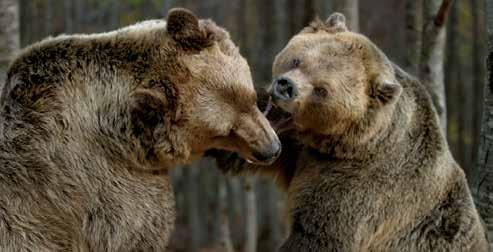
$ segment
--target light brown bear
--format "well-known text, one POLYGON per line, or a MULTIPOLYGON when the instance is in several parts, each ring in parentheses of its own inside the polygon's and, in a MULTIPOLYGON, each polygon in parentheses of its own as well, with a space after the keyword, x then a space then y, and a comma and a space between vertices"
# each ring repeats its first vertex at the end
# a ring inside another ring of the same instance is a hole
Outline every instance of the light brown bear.
POLYGON ((224 30, 208 20, 199 20, 187 10, 175 9, 169 12, 167 21, 148 21, 112 32, 100 34, 63 36, 47 39, 24 50, 10 67, 6 86, 3 91, 0 120, 0 251, 164 251, 175 220, 174 201, 168 171, 173 167, 200 157, 207 149, 215 148, 238 152, 243 157, 255 163, 271 163, 280 153, 280 143, 269 123, 256 106, 256 95, 247 63, 224 30))
POLYGON ((315 21, 295 36, 277 56, 273 65, 274 82, 269 90, 276 105, 269 117, 272 121, 281 122, 277 131, 283 145, 283 152, 277 162, 268 168, 244 165, 233 156, 219 158, 221 168, 270 173, 288 193, 287 212, 290 225, 288 238, 279 251, 488 251, 485 234, 475 207, 463 172, 451 155, 445 139, 440 130, 436 113, 428 95, 420 83, 393 64, 368 38, 347 30, 343 15, 335 13, 324 22, 315 21))

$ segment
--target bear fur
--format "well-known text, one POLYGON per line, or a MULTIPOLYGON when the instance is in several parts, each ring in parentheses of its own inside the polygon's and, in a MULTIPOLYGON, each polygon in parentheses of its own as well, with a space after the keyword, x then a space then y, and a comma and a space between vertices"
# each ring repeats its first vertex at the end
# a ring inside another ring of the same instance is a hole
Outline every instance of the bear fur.
MULTIPOLYGON (((219 166, 229 173, 256 172, 270 175, 288 193, 286 212, 289 225, 289 235, 279 251, 489 251, 484 229, 470 193, 464 173, 452 156, 446 141, 440 130, 438 118, 429 96, 421 84, 394 64, 367 38, 362 35, 348 31, 342 14, 335 13, 324 22, 317 20, 297 34, 277 56, 273 65, 274 80, 289 80, 293 85, 287 100, 275 95, 278 81, 274 81, 267 95, 260 95, 263 101, 272 98, 275 104, 268 117, 276 127, 283 146, 281 157, 271 166, 263 167, 247 164, 232 154, 218 157, 219 166)), ((259 105, 264 110, 266 101, 259 105)))
POLYGON ((0 119, 0 251, 164 251, 175 220, 174 200, 168 172, 172 167, 190 162, 211 148, 235 151, 253 162, 264 163, 272 162, 280 151, 280 143, 269 123, 256 106, 256 95, 247 63, 224 30, 208 20, 199 20, 188 10, 174 9, 168 13, 167 22, 159 20, 148 21, 107 33, 87 35, 65 35, 44 40, 25 49, 10 66, 6 85, 2 93, 0 119))

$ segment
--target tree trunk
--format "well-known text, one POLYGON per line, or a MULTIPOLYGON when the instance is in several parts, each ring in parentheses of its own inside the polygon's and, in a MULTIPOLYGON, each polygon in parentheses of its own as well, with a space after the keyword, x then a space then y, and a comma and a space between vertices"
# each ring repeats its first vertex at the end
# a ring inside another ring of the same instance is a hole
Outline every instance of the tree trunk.
POLYGON ((439 117, 442 129, 444 135, 446 135, 446 108, 445 97, 443 61, 446 33, 445 32, 445 22, 448 11, 453 0, 428 0, 424 1, 423 10, 424 23, 422 39, 423 39, 422 44, 419 73, 419 78, 430 94, 439 117))
POLYGON ((457 99, 458 85, 457 75, 460 69, 458 69, 458 27, 456 11, 455 5, 452 9, 448 23, 447 35, 446 52, 445 51, 446 57, 445 72, 444 79, 447 86, 445 90, 446 100, 449 98, 448 102, 446 102, 446 108, 449 113, 447 113, 447 139, 452 153, 455 158, 458 154, 458 133, 457 131, 458 103, 454 101, 457 99))
POLYGON ((184 169, 185 189, 186 190, 185 195, 186 203, 185 208, 188 226, 189 228, 189 237, 188 250, 194 252, 199 251, 200 245, 202 238, 200 223, 200 215, 198 191, 198 187, 197 183, 198 181, 197 176, 199 172, 197 165, 197 161, 189 167, 184 167, 180 169, 184 169))
POLYGON ((65 0, 64 3, 64 14, 65 32, 68 33, 73 33, 74 29, 73 20, 73 5, 72 1, 74 0, 65 0))
POLYGON ((257 236, 258 231, 257 226, 257 209, 255 193, 255 188, 254 190, 255 183, 255 179, 256 178, 252 177, 245 178, 246 204, 246 217, 245 215, 246 222, 245 224, 246 234, 244 250, 246 252, 255 252, 257 247, 257 240, 258 234, 257 236))
POLYGON ((46 7, 46 11, 45 30, 45 36, 52 35, 53 35, 54 31, 53 24, 54 26, 54 8, 55 8, 53 0, 47 0, 46 7))
POLYGON ((488 234, 490 243, 490 247, 493 247, 493 0, 486 0, 486 20, 488 43, 487 73, 488 79, 484 91, 483 117, 481 131, 480 146, 478 156, 478 163, 475 175, 475 179, 473 187, 473 194, 479 210, 488 230, 488 234))
POLYGON ((231 238, 231 233, 229 227, 229 221, 228 208, 229 206, 228 201, 228 197, 227 193, 228 193, 226 184, 224 176, 219 176, 218 181, 218 204, 219 216, 220 236, 219 234, 221 251, 228 252, 234 252, 233 244, 231 238))
POLYGON ((422 23, 422 1, 410 0, 406 0, 405 5, 405 21, 406 25, 405 36, 406 48, 405 67, 407 71, 414 75, 418 73, 421 45, 422 23))
MULTIPOLYGON (((456 99, 452 102, 456 104, 457 122, 457 153, 456 158, 468 178, 472 168, 467 161, 467 154, 469 149, 466 145, 466 140, 468 137, 467 126, 469 122, 467 111, 467 99, 471 92, 472 89, 471 82, 466 82, 467 78, 465 75, 463 59, 458 53, 455 65, 457 70, 454 74, 454 79, 456 80, 457 94, 456 99)), ((450 27, 450 29, 457 29, 455 41, 459 45, 465 42, 459 28, 463 23, 461 17, 460 10, 462 6, 460 1, 458 1, 453 5, 451 7, 450 14, 450 19, 455 19, 455 27, 450 27)), ((459 46, 456 51, 460 51, 459 46)))
POLYGON ((119 27, 120 25, 120 1, 118 0, 113 0, 111 1, 110 20, 110 25, 112 29, 115 29, 119 27))
POLYGON ((477 159, 477 151, 479 147, 480 132, 481 126, 481 119, 482 103, 477 101, 483 98, 484 82, 484 48, 482 42, 484 37, 481 34, 480 28, 485 26, 482 20, 483 16, 481 15, 483 7, 478 2, 478 0, 470 0, 471 4, 471 12, 473 19, 472 25, 473 33, 472 41, 474 42, 473 49, 472 65, 473 91, 474 93, 473 98, 475 102, 473 102, 473 115, 472 136, 473 138, 471 164, 474 164, 477 159))
POLYGON ((10 62, 15 56, 20 47, 19 24, 19 4, 17 0, 1 0, 0 3, 0 91, 3 87, 6 76, 7 69, 10 62))
POLYGON ((303 21, 303 25, 305 26, 309 24, 309 23, 313 21, 316 15, 316 5, 315 0, 305 0, 303 10, 304 10, 303 21))
POLYGON ((303 26, 300 21, 304 18, 300 15, 302 9, 299 5, 301 1, 293 0, 286 0, 287 2, 286 6, 287 20, 286 24, 288 28, 288 39, 289 39, 293 36, 298 33, 303 26))
POLYGON ((339 12, 345 15, 348 28, 352 31, 358 32, 359 30, 359 0, 334 0, 333 3, 333 10, 337 12, 339 12))

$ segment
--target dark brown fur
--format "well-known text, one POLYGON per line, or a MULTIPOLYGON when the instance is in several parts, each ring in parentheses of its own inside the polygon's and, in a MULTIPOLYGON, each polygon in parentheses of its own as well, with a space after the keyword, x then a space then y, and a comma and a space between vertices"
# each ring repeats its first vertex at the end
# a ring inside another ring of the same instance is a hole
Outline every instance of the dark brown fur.
MULTIPOLYGON (((274 64, 274 77, 287 76, 298 86, 300 96, 288 101, 278 100, 275 113, 280 109, 288 111, 293 119, 293 129, 279 134, 283 147, 290 151, 269 168, 252 166, 240 167, 240 171, 254 171, 271 174, 288 193, 287 213, 290 224, 290 234, 279 251, 488 251, 485 234, 475 207, 463 172, 451 155, 445 139, 441 133, 436 114, 428 95, 419 82, 394 65, 366 37, 347 31, 341 14, 333 14, 326 23, 316 22, 293 38, 284 50, 278 55, 274 64), (293 67, 292 61, 300 62, 293 67)), ((230 164, 236 158, 223 159, 218 160, 226 170, 236 166, 230 164)))
POLYGON ((210 148, 221 148, 239 152, 244 158, 252 158, 252 153, 268 150, 278 138, 255 105, 256 98, 248 66, 224 30, 208 20, 199 20, 189 11, 175 8, 168 16, 169 24, 155 20, 103 34, 62 36, 45 40, 29 47, 11 64, 6 85, 2 93, 0 138, 0 251, 164 251, 175 220, 174 200, 168 174, 169 169, 194 160, 210 148))

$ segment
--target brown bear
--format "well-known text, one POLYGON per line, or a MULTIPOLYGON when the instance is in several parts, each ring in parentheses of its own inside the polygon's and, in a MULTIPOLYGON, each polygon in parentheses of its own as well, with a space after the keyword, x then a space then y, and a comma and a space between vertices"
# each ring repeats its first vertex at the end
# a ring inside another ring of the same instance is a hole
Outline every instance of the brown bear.
POLYGON ((270 173, 288 193, 287 212, 289 223, 289 235, 279 251, 488 251, 484 229, 472 199, 464 173, 452 157, 444 137, 441 133, 437 116, 428 94, 419 82, 395 65, 365 36, 347 30, 344 15, 335 13, 324 22, 316 21, 297 34, 277 56, 273 65, 274 82, 269 89, 269 94, 276 105, 268 117, 275 125, 283 146, 281 157, 270 167, 247 166, 233 155, 219 157, 220 166, 225 170, 270 173))
POLYGON ((66 35, 47 39, 24 50, 10 66, 6 86, 2 94, 0 120, 0 251, 161 251, 165 250, 175 217, 174 202, 168 171, 175 166, 190 162, 212 148, 234 151, 254 163, 270 164, 280 153, 280 142, 269 123, 256 106, 256 95, 247 63, 224 30, 208 20, 200 20, 188 10, 174 9, 168 13, 167 22, 158 20, 149 21, 108 33, 87 35, 66 35))

